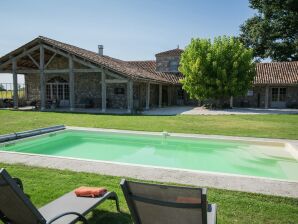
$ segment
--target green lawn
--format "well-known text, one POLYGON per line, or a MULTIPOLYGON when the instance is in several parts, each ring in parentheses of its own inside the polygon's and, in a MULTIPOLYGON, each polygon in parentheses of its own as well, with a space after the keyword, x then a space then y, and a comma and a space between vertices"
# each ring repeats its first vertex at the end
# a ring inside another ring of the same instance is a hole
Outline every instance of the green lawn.
POLYGON ((68 113, 38 112, 32 112, 10 111, 0 110, 0 134, 8 133, 25 130, 53 125, 62 124, 72 126, 109 128, 135 130, 156 131, 163 131, 183 133, 213 134, 222 135, 247 136, 256 137, 277 138, 298 139, 298 115, 231 115, 193 116, 189 115, 173 116, 137 116, 101 115, 79 114, 68 113))
MULTIPOLYGON (((298 139, 298 115, 243 115, 201 116, 131 116, 96 115, 63 113, 57 113, 8 111, 2 110, 0 113, 0 134, 8 133, 60 124, 73 126, 111 128, 135 130, 158 131, 189 133, 211 134, 279 138, 298 139)), ((101 206, 93 213, 89 217, 90 223, 131 223, 129 213, 121 191, 119 185, 121 177, 104 176, 100 175, 31 167, 20 165, 9 165, 0 163, 0 167, 6 167, 10 173, 21 178, 24 182, 26 192, 34 203, 39 207, 53 200, 63 194, 81 185, 98 186, 105 186, 110 190, 115 191, 119 195, 123 214, 117 214, 113 202, 107 202, 101 206)), ((217 203, 219 207, 218 214, 219 223, 298 223, 298 199, 277 197, 248 193, 214 189, 209 188, 208 195, 210 202, 217 203)))
MULTIPOLYGON (((119 186, 121 177, 114 177, 78 172, 56 170, 43 168, 31 167, 20 165, 9 165, 0 163, 0 167, 5 167, 11 175, 21 178, 23 180, 25 193, 29 195, 33 203, 39 207, 72 190, 82 185, 93 186, 105 186, 111 191, 115 191, 118 195, 120 199, 120 203, 122 214, 117 213, 113 202, 106 202, 98 207, 97 210, 88 216, 90 223, 120 224, 132 223, 130 217, 123 195, 119 186)), ((272 224, 289 223, 298 223, 298 199, 268 196, 263 195, 215 189, 208 188, 208 200, 213 203, 217 203, 218 207, 218 224, 225 223, 229 224, 238 223, 268 223, 272 224)))

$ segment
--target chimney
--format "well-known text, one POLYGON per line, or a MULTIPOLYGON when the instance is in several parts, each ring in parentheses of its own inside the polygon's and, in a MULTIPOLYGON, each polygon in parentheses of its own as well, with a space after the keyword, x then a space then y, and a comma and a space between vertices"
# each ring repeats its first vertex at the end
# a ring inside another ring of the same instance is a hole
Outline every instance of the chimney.
POLYGON ((102 56, 103 54, 103 47, 104 49, 103 45, 98 45, 98 54, 102 56))

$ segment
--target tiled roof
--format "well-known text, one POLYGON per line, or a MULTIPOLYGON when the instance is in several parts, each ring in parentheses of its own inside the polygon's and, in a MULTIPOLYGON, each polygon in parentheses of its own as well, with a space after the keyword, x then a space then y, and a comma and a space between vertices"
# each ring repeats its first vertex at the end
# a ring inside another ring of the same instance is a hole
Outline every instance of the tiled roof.
MULTIPOLYGON (((23 48, 31 47, 40 42, 50 45, 82 58, 100 66, 103 66, 115 72, 123 75, 131 79, 156 82, 171 84, 179 84, 179 80, 183 78, 182 73, 160 72, 156 72, 156 61, 124 61, 110 57, 105 55, 101 56, 94 52, 48 38, 41 36, 21 47, 0 58, 0 63, 3 63, 8 60, 11 56, 23 52, 23 48)), ((258 63, 256 66, 256 76, 254 80, 254 85, 279 84, 298 84, 298 61, 293 62, 284 62, 262 63, 258 63)), ((156 56, 165 55, 176 56, 181 54, 184 51, 178 48, 156 54, 156 56)))
POLYGON ((178 48, 177 48, 175 49, 174 49, 162 52, 156 54, 155 56, 180 56, 183 52, 183 50, 178 48))
POLYGON ((124 61, 107 56, 104 55, 102 56, 94 52, 87 50, 71 45, 60 42, 49 38, 40 36, 39 39, 43 40, 43 41, 66 51, 70 53, 86 59, 96 64, 105 66, 106 67, 110 69, 125 75, 131 78, 136 79, 141 79, 157 81, 164 82, 169 82, 168 80, 153 73, 147 71, 143 69, 136 66, 134 66, 124 61))
POLYGON ((254 82, 254 84, 258 85, 263 84, 298 84, 298 61, 294 61, 292 62, 282 62, 262 63, 258 63, 256 66, 256 74, 257 72, 254 82))
POLYGON ((151 60, 149 61, 129 61, 128 63, 135 66, 145 70, 158 76, 168 80, 169 81, 173 84, 177 84, 181 83, 178 81, 183 78, 183 75, 181 73, 165 72, 157 72, 156 69, 156 61, 151 60))

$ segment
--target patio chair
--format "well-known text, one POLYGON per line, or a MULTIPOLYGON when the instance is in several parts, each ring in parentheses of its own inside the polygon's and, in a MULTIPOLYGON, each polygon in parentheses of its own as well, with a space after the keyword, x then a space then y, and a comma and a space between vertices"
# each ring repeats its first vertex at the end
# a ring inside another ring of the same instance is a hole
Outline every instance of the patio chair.
POLYGON ((208 204, 207 199, 207 188, 199 188, 183 187, 134 182, 123 179, 120 184, 129 208, 133 220, 135 224, 168 224, 172 223, 179 224, 212 224, 216 223, 216 204, 208 204))
POLYGON ((101 197, 90 198, 88 197, 77 197, 74 192, 70 192, 44 206, 39 209, 36 208, 22 190, 22 184, 20 180, 16 178, 12 178, 5 169, 0 169, 0 220, 5 224, 63 224, 74 223, 77 221, 81 221, 85 224, 89 223, 84 216, 107 199, 115 200, 117 209, 120 212, 117 194, 113 192, 108 192, 101 197))

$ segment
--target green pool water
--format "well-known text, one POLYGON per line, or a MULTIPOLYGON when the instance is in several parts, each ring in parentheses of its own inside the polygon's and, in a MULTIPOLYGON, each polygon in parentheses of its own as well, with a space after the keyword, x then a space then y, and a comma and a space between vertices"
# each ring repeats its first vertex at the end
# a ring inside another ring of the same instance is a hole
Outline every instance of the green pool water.
POLYGON ((107 161, 163 167, 204 171, 226 173, 273 178, 298 181, 298 162, 280 145, 252 144, 240 141, 231 141, 211 139, 195 139, 172 137, 135 135, 85 131, 68 130, 42 136, 1 145, 0 150, 56 156, 107 161))

